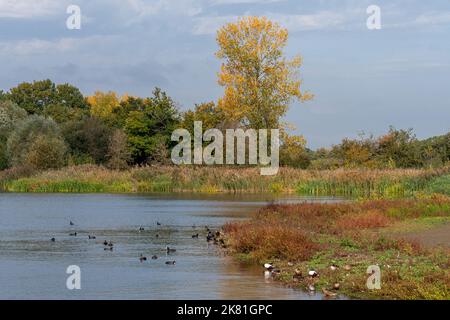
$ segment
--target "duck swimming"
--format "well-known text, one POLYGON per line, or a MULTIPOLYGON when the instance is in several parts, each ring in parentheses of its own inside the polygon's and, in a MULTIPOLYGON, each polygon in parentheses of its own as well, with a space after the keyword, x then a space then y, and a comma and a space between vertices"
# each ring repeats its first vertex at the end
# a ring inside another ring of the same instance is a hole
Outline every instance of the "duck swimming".
POLYGON ((167 246, 166 249, 167 253, 171 253, 176 252, 176 249, 172 248, 171 248, 167 246))
POLYGON ((75 233, 70 233, 69 236, 77 236, 77 232, 73 232, 75 233))
POLYGON ((53 236, 50 240, 51 242, 55 242, 56 240, 53 236))
POLYGON ((139 258, 140 262, 146 261, 147 259, 147 257, 146 257, 141 254, 139 258))
POLYGON ((96 239, 96 236, 94 236, 88 235, 88 239, 96 239))
POLYGON ((199 236, 198 232, 197 234, 193 235, 192 234, 192 238, 198 238, 199 236))
POLYGON ((103 243, 103 245, 107 246, 108 244, 109 243, 105 240, 103 243))
POLYGON ((70 220, 69 224, 72 226, 75 224, 70 220))
POLYGON ((176 263, 176 261, 166 261, 165 264, 168 265, 175 265, 176 263))
POLYGON ((153 260, 155 260, 159 258, 155 255, 154 255, 150 258, 153 260))

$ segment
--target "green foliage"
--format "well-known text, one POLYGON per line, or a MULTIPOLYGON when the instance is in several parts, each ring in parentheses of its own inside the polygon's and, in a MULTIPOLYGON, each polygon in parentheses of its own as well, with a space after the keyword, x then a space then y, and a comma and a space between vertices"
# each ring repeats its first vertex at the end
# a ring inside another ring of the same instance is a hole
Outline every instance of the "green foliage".
POLYGON ((130 112, 125 122, 125 131, 128 136, 128 141, 130 145, 132 157, 135 163, 147 163, 160 160, 155 157, 155 153, 163 147, 169 147, 171 133, 179 122, 179 117, 178 112, 172 99, 159 89, 157 87, 153 93, 153 97, 144 100, 144 106, 142 110, 135 110, 130 112))
POLYGON ((15 123, 25 118, 27 115, 26 111, 18 106, 13 101, 4 100, 6 101, 0 101, 0 137, 6 138, 9 133, 13 130, 15 123))
POLYGON ((60 134, 60 130, 54 121, 37 115, 31 115, 17 124, 7 140, 7 151, 9 162, 12 166, 23 165, 30 165, 40 169, 61 167, 64 162, 65 150, 65 144, 60 134))
POLYGON ((45 108, 51 105, 73 109, 83 109, 87 107, 85 100, 79 89, 69 84, 63 84, 57 85, 48 79, 47 80, 35 81, 31 83, 27 82, 23 82, 16 87, 10 89, 8 97, 26 111, 31 114, 42 114, 45 108))
POLYGON ((131 159, 131 155, 128 147, 128 143, 126 134, 120 129, 115 129, 110 138, 108 149, 108 162, 107 164, 109 168, 116 169, 124 169, 128 167, 128 163, 131 159))
POLYGON ((89 156, 96 163, 104 163, 107 159, 108 149, 111 133, 111 129, 106 126, 100 119, 93 117, 86 117, 80 120, 69 121, 62 126, 62 133, 69 146, 72 155, 79 157, 89 156))

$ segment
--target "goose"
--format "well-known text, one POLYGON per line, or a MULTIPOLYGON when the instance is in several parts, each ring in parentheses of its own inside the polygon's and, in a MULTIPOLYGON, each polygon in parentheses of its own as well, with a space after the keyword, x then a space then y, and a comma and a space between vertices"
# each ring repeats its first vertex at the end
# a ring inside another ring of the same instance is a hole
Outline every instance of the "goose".
POLYGON ((159 258, 155 255, 154 255, 150 258, 153 260, 155 260, 159 258))
POLYGON ((199 236, 198 232, 197 234, 192 235, 192 238, 198 238, 199 236))
POLYGON ((51 242, 55 242, 56 240, 53 236, 50 240, 51 242))
POLYGON ((94 236, 88 235, 88 239, 96 239, 96 236, 94 236))
POLYGON ((176 261, 166 261, 165 264, 168 265, 175 265, 176 263, 176 261))
POLYGON ((167 246, 166 249, 167 253, 171 253, 176 252, 176 249, 172 248, 171 248, 167 246))
POLYGON ((140 262, 142 262, 147 260, 147 257, 143 256, 143 254, 141 254, 139 258, 140 262))
POLYGON ((73 232, 75 233, 70 233, 69 236, 77 236, 77 232, 73 232))

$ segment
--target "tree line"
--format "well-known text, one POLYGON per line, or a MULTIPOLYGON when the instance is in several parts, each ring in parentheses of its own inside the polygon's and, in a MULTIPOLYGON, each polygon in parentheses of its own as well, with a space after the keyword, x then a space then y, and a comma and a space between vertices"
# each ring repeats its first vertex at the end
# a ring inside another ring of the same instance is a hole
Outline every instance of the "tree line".
POLYGON ((172 98, 159 88, 155 88, 149 97, 121 96, 114 92, 96 92, 90 96, 83 96, 79 89, 70 84, 56 84, 49 79, 31 82, 23 82, 5 92, 0 90, 0 169, 21 166, 43 169, 89 163, 104 165, 113 169, 122 169, 131 165, 160 164, 170 164, 170 151, 174 144, 171 140, 173 129, 184 128, 193 131, 194 121, 203 121, 203 129, 280 129, 280 164, 299 168, 331 169, 341 167, 365 167, 372 168, 442 166, 450 160, 450 134, 421 141, 416 138, 411 130, 397 130, 391 127, 388 133, 378 138, 364 136, 357 139, 346 139, 331 148, 313 151, 306 148, 306 140, 301 136, 292 134, 292 126, 282 121, 292 101, 304 102, 313 99, 313 94, 304 89, 299 70, 302 64, 301 56, 286 57, 284 50, 287 45, 288 31, 264 17, 246 17, 225 25, 217 31, 218 50, 216 56, 223 61, 217 80, 224 89, 223 97, 215 101, 196 104, 192 110, 181 112, 172 98))

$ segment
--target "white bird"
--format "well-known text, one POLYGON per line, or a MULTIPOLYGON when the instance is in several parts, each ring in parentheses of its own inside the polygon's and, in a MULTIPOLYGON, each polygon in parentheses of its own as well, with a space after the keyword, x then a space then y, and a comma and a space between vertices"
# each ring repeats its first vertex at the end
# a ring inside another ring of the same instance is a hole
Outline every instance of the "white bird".
POLYGON ((318 273, 316 271, 312 270, 311 269, 308 273, 309 276, 313 277, 317 277, 318 275, 318 273))
POLYGON ((272 270, 274 268, 272 264, 268 263, 265 263, 264 266, 267 270, 272 270))

